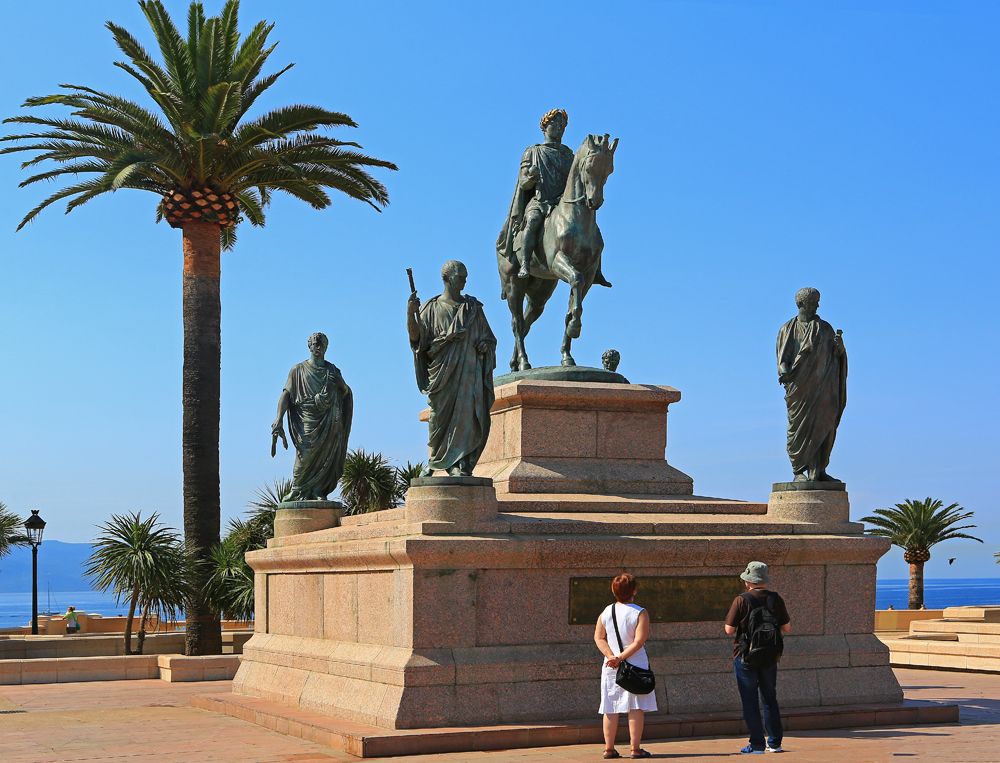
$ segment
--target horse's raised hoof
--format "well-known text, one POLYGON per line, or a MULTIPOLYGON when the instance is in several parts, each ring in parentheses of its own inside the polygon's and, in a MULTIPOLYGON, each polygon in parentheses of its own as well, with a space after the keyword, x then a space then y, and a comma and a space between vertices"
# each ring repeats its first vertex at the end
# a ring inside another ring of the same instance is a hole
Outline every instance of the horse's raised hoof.
POLYGON ((569 354, 565 354, 562 359, 561 364, 562 366, 573 367, 577 365, 574 360, 569 354))
POLYGON ((579 338, 581 334, 582 324, 580 320, 574 318, 568 323, 566 331, 567 336, 573 339, 579 338))

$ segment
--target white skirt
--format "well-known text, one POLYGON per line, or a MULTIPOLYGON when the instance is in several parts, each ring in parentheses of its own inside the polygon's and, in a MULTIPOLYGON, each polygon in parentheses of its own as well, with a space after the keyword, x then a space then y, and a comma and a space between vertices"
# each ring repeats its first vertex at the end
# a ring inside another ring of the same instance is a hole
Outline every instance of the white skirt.
POLYGON ((655 691, 645 695, 639 695, 631 693, 618 686, 615 682, 617 670, 603 666, 602 669, 600 714, 606 714, 627 713, 631 710, 641 710, 647 712, 652 712, 657 710, 655 691))

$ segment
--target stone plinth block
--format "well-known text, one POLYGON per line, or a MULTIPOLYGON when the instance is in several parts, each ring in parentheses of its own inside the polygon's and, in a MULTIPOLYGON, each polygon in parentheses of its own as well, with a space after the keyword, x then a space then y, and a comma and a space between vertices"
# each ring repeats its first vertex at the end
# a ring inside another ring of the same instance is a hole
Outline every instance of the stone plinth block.
POLYGON ((307 533, 339 526, 344 511, 340 501, 331 501, 311 500, 283 502, 278 505, 275 516, 274 529, 274 538, 307 533))
MULTIPOLYGON (((825 525, 850 522, 850 507, 848 494, 844 489, 798 489, 776 490, 770 494, 768 505, 768 516, 778 520, 796 522, 815 523, 825 525)), ((779 483, 775 487, 782 484, 823 484, 821 483, 779 483)), ((844 483, 826 483, 842 485, 844 483)))
POLYGON ((410 523, 433 521, 453 524, 455 530, 471 527, 479 523, 497 521, 498 507, 495 490, 491 479, 479 477, 427 477, 413 479, 407 492, 405 510, 405 520, 410 523))
POLYGON ((489 439, 474 474, 492 478, 498 493, 626 494, 693 495, 693 479, 668 464, 664 457, 667 440, 667 411, 669 404, 680 400, 680 391, 667 386, 538 380, 528 379, 497 387, 489 439))

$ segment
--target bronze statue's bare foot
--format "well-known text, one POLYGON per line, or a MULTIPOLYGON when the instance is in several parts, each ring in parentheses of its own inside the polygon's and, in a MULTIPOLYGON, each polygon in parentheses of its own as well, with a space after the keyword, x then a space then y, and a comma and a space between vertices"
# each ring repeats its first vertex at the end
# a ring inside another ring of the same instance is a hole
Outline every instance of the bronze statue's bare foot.
POLYGON ((434 470, 430 466, 426 466, 419 472, 419 477, 423 478, 432 476, 434 470))
POLYGON ((839 482, 840 480, 828 474, 824 470, 824 472, 818 474, 814 477, 814 481, 818 481, 822 482, 831 481, 839 482))
POLYGON ((796 474, 794 477, 793 482, 806 482, 811 481, 806 474, 796 474))

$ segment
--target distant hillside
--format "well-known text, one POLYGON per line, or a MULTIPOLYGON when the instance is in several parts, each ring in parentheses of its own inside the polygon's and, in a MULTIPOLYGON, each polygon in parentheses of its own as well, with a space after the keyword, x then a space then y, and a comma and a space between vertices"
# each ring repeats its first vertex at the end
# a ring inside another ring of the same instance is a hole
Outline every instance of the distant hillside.
MULTIPOLYGON (((83 578, 84 563, 91 553, 91 546, 87 543, 67 543, 51 540, 44 540, 38 550, 38 572, 39 590, 45 591, 47 582, 52 591, 88 591, 92 588, 83 578)), ((32 570, 31 547, 14 549, 9 555, 0 559, 0 592, 31 591, 32 570)))

